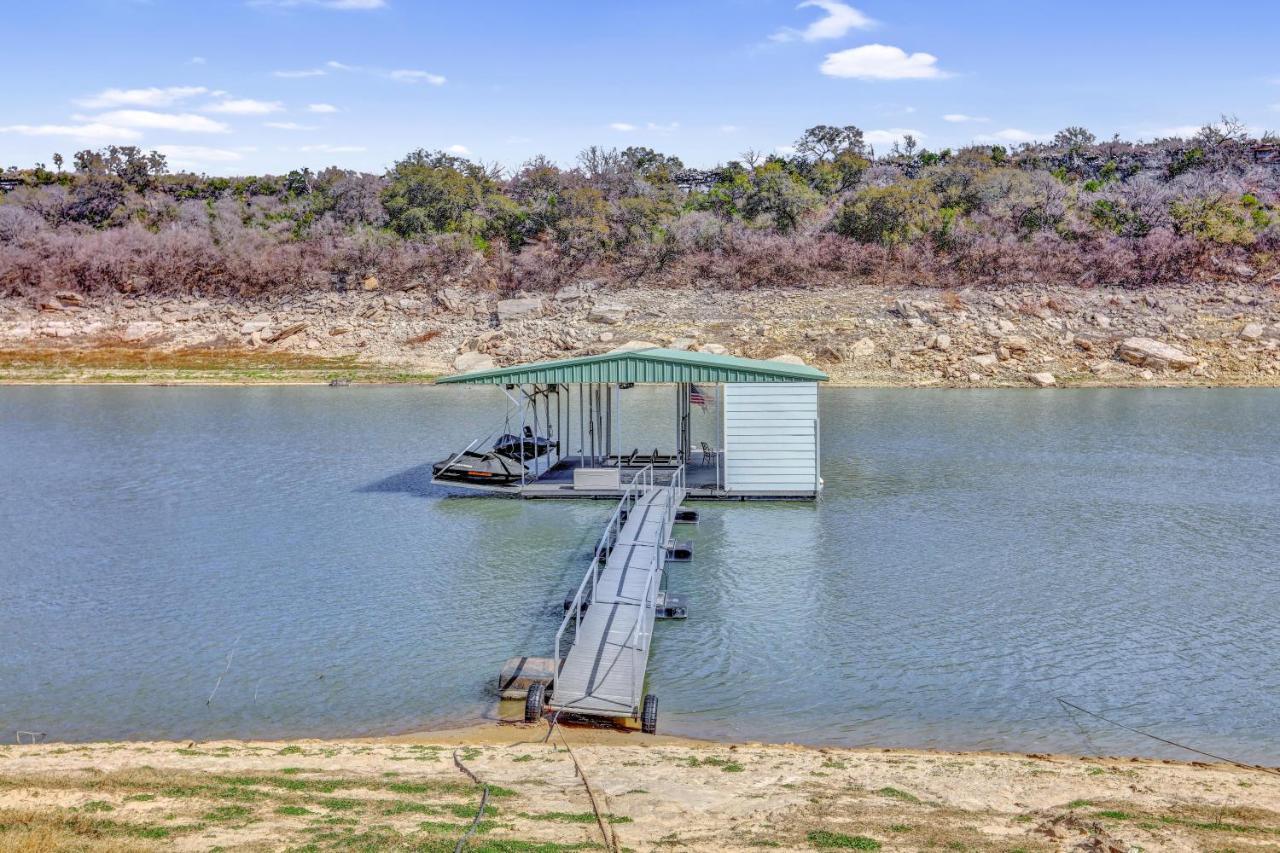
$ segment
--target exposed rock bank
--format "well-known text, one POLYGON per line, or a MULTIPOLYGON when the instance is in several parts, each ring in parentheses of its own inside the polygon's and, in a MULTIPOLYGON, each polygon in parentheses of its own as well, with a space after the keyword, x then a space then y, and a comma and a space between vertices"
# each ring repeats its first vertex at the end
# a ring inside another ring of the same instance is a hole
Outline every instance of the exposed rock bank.
MULTIPOLYGON (((1197 285, 1131 290, 1028 287, 1024 289, 772 288, 732 291, 703 288, 598 290, 586 281, 548 295, 518 294, 499 299, 492 294, 447 288, 441 290, 318 292, 271 300, 115 297, 99 302, 74 294, 0 303, 0 349, 8 354, 118 347, 137 352, 244 351, 353 359, 364 365, 404 369, 417 376, 608 351, 633 341, 759 358, 795 355, 826 370, 837 384, 870 386, 1041 387, 1164 384, 1280 385, 1280 291, 1276 287, 1197 285)), ((10 358, 0 377, 22 381, 10 358)))

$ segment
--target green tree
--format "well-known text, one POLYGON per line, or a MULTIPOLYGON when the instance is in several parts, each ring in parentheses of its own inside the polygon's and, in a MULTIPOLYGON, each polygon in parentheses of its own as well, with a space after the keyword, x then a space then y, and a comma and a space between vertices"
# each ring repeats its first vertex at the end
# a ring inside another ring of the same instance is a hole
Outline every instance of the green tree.
POLYGON ((776 229, 785 234, 795 229, 803 215, 817 206, 821 201, 820 196, 798 175, 787 170, 782 162, 775 159, 765 163, 754 171, 750 178, 750 189, 744 201, 743 214, 750 219, 768 215, 776 229))

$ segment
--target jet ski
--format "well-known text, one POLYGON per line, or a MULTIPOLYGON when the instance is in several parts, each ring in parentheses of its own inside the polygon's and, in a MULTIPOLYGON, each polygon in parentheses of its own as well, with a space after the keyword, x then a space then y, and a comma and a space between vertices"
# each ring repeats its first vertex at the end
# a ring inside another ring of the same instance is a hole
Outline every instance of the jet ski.
POLYGON ((519 483, 528 472, 519 462, 493 451, 487 452, 468 450, 433 465, 433 480, 440 482, 452 482, 462 484, 497 486, 504 486, 519 483))
POLYGON ((495 441, 492 447, 492 452, 513 460, 537 458, 559 448, 558 442, 552 442, 547 438, 540 436, 535 436, 531 427, 525 426, 523 439, 519 436, 511 434, 504 434, 495 441))

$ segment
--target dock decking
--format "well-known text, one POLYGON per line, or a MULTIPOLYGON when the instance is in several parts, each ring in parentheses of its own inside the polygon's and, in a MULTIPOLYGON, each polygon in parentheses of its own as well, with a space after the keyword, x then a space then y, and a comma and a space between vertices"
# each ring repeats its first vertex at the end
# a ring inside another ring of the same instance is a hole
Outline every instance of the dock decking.
POLYGON ((608 550, 607 560, 594 560, 557 635, 556 662, 560 660, 559 643, 571 621, 575 624, 572 643, 555 679, 549 707, 569 712, 618 717, 634 716, 640 706, 658 597, 676 511, 686 495, 682 468, 677 470, 668 484, 654 484, 650 468, 647 484, 633 486, 634 492, 623 497, 601 542, 608 550))

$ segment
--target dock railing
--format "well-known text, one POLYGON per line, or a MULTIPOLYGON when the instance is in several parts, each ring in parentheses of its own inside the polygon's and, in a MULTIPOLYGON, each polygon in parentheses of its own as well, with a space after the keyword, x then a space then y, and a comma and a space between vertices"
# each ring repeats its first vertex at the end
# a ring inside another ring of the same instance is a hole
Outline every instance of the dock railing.
MULTIPOLYGON (((685 495, 685 468, 683 464, 675 469, 665 489, 660 538, 654 545, 643 592, 636 604, 640 605, 637 616, 623 644, 631 649, 633 680, 631 687, 631 703, 634 710, 639 708, 652 633, 649 614, 654 612, 660 590, 660 580, 667 556, 667 539, 678 507, 685 495)), ((565 662, 561 655, 562 642, 571 624, 576 636, 585 603, 588 607, 596 602, 596 589, 601 569, 616 542, 630 512, 640 497, 656 488, 653 465, 649 465, 637 472, 627 486, 598 543, 590 566, 582 579, 556 634, 554 647, 555 675, 557 679, 565 662)))
POLYGON ((596 599, 596 588, 602 566, 613 547, 631 509, 643 494, 654 486, 654 470, 652 465, 647 465, 635 473, 624 489, 622 496, 610 517, 595 549, 592 561, 579 586, 555 637, 554 662, 557 677, 563 664, 561 653, 561 641, 571 623, 576 633, 584 607, 594 603, 596 599))

